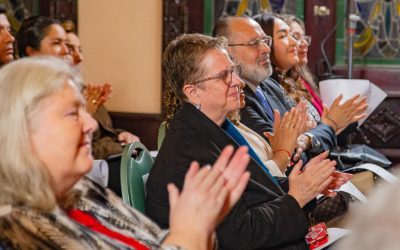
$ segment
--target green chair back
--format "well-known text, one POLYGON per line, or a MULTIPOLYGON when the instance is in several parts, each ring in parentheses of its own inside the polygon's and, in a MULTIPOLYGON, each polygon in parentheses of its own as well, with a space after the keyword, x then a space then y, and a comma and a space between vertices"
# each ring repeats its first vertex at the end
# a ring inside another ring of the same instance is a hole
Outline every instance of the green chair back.
POLYGON ((126 145, 122 154, 121 163, 121 173, 120 171, 121 179, 121 189, 123 201, 145 214, 145 187, 147 179, 148 174, 154 163, 154 161, 150 154, 148 150, 142 143, 138 142, 134 142, 126 145))

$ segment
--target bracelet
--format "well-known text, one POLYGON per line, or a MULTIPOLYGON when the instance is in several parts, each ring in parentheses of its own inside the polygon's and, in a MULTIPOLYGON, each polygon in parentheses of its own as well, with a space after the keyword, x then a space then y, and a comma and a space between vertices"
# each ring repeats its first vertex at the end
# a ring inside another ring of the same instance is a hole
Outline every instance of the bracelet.
POLYGON ((273 151, 274 154, 278 152, 283 152, 287 153, 289 160, 291 157, 291 155, 289 151, 285 149, 278 149, 273 151))
POLYGON ((273 151, 274 154, 278 152, 285 152, 287 154, 288 158, 287 157, 288 161, 288 166, 291 166, 292 164, 291 159, 291 155, 289 151, 285 149, 278 149, 273 151))
POLYGON ((332 122, 336 128, 333 129, 335 130, 336 132, 339 128, 338 124, 328 115, 325 117, 332 122))

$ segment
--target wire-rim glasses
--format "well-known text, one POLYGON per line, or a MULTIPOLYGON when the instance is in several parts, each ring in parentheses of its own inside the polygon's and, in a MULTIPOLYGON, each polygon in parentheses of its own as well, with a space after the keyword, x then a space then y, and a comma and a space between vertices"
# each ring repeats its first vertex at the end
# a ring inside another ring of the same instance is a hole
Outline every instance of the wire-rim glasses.
POLYGON ((309 46, 311 43, 311 36, 306 35, 302 35, 294 33, 290 35, 298 42, 301 42, 302 40, 306 42, 309 46))
POLYGON ((217 75, 206 78, 194 82, 191 84, 197 84, 203 82, 217 79, 220 80, 224 81, 226 84, 230 84, 232 82, 233 74, 236 74, 236 76, 240 77, 241 73, 241 69, 240 65, 235 65, 230 68, 231 69, 226 69, 217 74, 217 75))
POLYGON ((258 38, 247 43, 240 43, 232 44, 228 44, 228 46, 248 46, 256 49, 257 48, 258 48, 262 45, 260 44, 268 45, 266 46, 271 47, 272 43, 272 37, 268 36, 264 36, 266 37, 258 38))

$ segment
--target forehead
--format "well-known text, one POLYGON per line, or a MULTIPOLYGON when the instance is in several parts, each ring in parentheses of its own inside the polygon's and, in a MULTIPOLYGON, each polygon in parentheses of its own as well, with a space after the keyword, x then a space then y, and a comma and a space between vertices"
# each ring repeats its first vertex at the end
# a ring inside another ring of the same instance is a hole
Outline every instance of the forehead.
POLYGON ((8 19, 5 14, 0 14, 0 26, 4 26, 9 27, 10 25, 9 21, 8 20, 8 19))
POLYGON ((238 20, 233 20, 231 23, 231 30, 232 36, 236 38, 236 40, 245 41, 254 39, 266 36, 264 32, 260 26, 257 22, 251 19, 236 19, 238 20))
POLYGON ((78 45, 79 47, 80 43, 79 38, 74 33, 70 32, 71 33, 67 33, 66 35, 68 42, 74 45, 78 45))
POLYGON ((298 33, 303 34, 304 32, 301 26, 296 22, 292 22, 290 25, 290 28, 292 32, 294 32, 298 33))
POLYGON ((58 24, 53 24, 49 26, 46 36, 54 37, 58 37, 61 38, 66 39, 66 34, 63 28, 58 24))
POLYGON ((207 72, 215 71, 219 71, 220 69, 224 69, 229 66, 233 64, 233 63, 228 55, 227 51, 224 49, 210 49, 205 55, 202 61, 203 69, 207 72))
POLYGON ((274 29, 276 33, 276 31, 285 30, 290 30, 290 29, 286 22, 283 21, 283 20, 279 18, 275 18, 274 21, 274 29))

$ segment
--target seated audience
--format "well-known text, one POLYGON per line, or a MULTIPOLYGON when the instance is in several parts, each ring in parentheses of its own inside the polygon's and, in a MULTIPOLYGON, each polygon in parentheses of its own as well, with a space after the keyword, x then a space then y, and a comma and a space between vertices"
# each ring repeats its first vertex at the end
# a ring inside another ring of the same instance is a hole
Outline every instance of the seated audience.
MULTIPOLYGON (((272 41, 271 37, 267 36, 257 22, 248 17, 227 17, 217 21, 213 33, 214 36, 222 36, 228 38, 228 51, 235 63, 241 65, 242 73, 242 78, 246 84, 244 90, 246 103, 245 108, 241 110, 241 122, 262 136, 267 132, 273 132, 273 125, 274 119, 273 110, 278 110, 281 116, 291 109, 285 98, 284 92, 280 89, 279 84, 269 77, 272 73, 272 69, 270 60, 270 56, 272 41)), ((292 158, 297 161, 301 156, 304 161, 326 150, 332 150, 336 145, 336 137, 334 131, 330 126, 320 123, 317 127, 313 128, 299 136, 297 140, 296 153, 292 158), (301 154, 305 151, 306 155, 301 154)))
POLYGON ((82 177, 89 171, 93 160, 91 153, 91 137, 96 127, 96 122, 85 110, 80 88, 81 80, 74 70, 64 62, 53 57, 37 57, 22 59, 5 66, 0 70, 0 138, 6 147, 0 147, 0 246, 5 249, 179 249, 211 249, 213 242, 213 230, 241 196, 249 178, 249 173, 245 171, 249 158, 246 147, 239 148, 232 157, 233 147, 228 147, 223 150, 213 167, 200 168, 197 162, 192 163, 185 178, 185 183, 180 191, 172 183, 161 188, 168 190, 171 209, 169 233, 159 228, 142 214, 125 204, 111 192, 82 177))
MULTIPOLYGON (((281 184, 274 178, 243 137, 226 117, 231 112, 240 108, 240 98, 243 98, 243 82, 238 75, 238 69, 228 55, 226 38, 214 38, 198 34, 187 34, 177 38, 168 45, 163 55, 162 68, 168 89, 167 104, 168 130, 148 179, 147 186, 146 209, 147 214, 163 227, 170 225, 168 199, 168 195, 164 187, 168 183, 174 183, 179 188, 183 186, 183 179, 193 158, 202 165, 212 164, 221 150, 227 145, 232 145, 236 148, 243 144, 249 147, 250 161, 248 168, 251 174, 251 179, 242 196, 231 212, 222 222, 217 229, 217 240, 221 249, 264 249, 269 248, 308 249, 304 239, 308 226, 307 216, 302 209, 319 194, 336 195, 330 190, 334 178, 333 174, 335 163, 326 159, 327 152, 313 158, 300 173, 301 162, 294 166, 288 180, 283 177, 281 184)), ((288 129, 298 130, 297 121, 291 116, 293 126, 289 126, 288 129)))
MULTIPOLYGON (((274 124, 274 133, 267 133, 268 141, 240 122, 240 118, 239 109, 229 113, 228 117, 233 124, 246 140, 263 163, 269 170, 273 176, 282 177, 286 177, 285 173, 290 165, 291 161, 291 156, 296 144, 297 137, 304 132, 306 120, 305 107, 299 106, 286 113, 281 120, 279 112, 275 111, 274 113, 275 117, 274 124)), ((240 95, 240 108, 245 107, 244 95, 240 95)), ((244 85, 241 85, 240 91, 242 92, 244 85)))
MULTIPOLYGON (((340 104, 342 97, 340 96, 334 101, 329 109, 325 106, 320 106, 318 100, 312 97, 313 92, 310 92, 309 89, 302 79, 299 73, 299 54, 298 49, 304 51, 304 47, 308 46, 307 42, 303 39, 304 31, 298 30, 294 33, 286 22, 278 16, 270 13, 263 13, 254 17, 267 35, 271 36, 273 40, 271 48, 271 63, 273 70, 272 78, 278 82, 284 89, 286 94, 285 96, 289 104, 294 107, 301 100, 307 101, 307 110, 310 117, 317 122, 321 121, 334 129, 337 135, 350 124, 366 116, 365 112, 367 108, 366 97, 360 98, 359 94, 340 104)), ((304 64, 304 57, 308 56, 302 52, 303 64, 304 64)))

